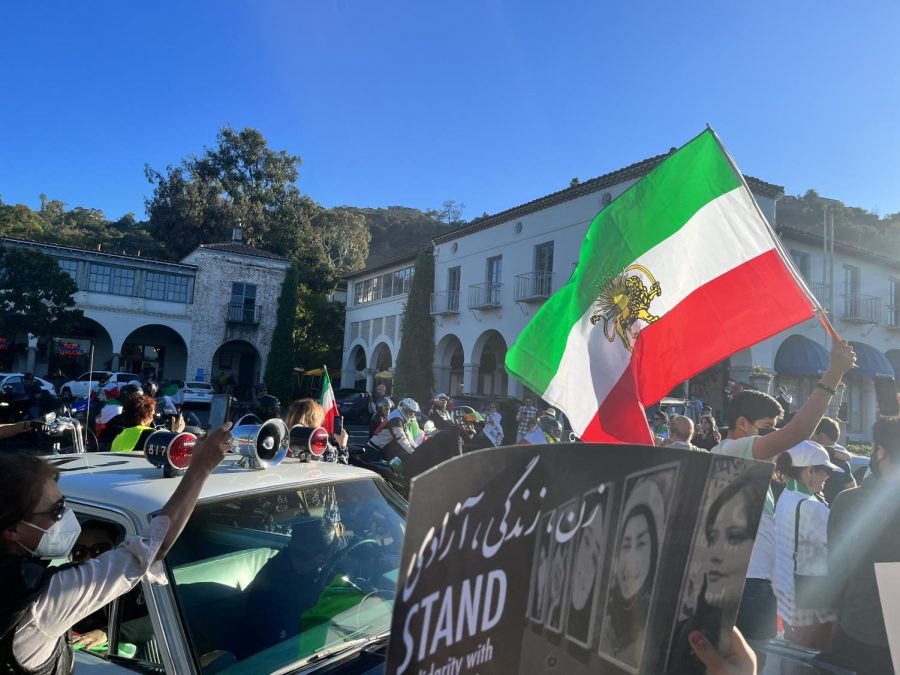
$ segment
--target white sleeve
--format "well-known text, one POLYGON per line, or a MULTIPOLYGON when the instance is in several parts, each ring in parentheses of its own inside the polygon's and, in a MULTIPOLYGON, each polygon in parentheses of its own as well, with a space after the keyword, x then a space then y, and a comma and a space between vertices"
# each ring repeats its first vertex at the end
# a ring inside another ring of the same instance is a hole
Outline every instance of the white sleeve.
POLYGON ((145 577, 156 583, 166 583, 165 573, 161 561, 153 564, 169 525, 169 519, 163 515, 152 520, 142 536, 128 536, 118 547, 87 562, 54 573, 46 588, 31 606, 28 614, 21 624, 14 639, 13 652, 23 667, 32 668, 42 664, 50 655, 58 638, 79 621, 126 593, 145 577))
POLYGON ((803 502, 801 509, 799 544, 803 552, 803 560, 798 560, 798 572, 810 575, 827 575, 827 524, 829 513, 828 507, 815 499, 808 499, 803 502))

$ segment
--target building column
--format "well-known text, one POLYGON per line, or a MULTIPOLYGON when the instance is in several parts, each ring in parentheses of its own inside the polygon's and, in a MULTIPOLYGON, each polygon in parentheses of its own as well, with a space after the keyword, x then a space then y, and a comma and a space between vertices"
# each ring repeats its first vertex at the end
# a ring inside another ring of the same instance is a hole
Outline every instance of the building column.
POLYGON ((477 392, 477 383, 479 364, 477 363, 463 363, 463 393, 471 394, 477 392))
POLYGON ((450 387, 450 366, 433 365, 434 387, 437 393, 446 393, 451 396, 454 393, 449 391, 450 387))
POLYGON ((366 391, 372 393, 374 392, 375 386, 374 376, 377 371, 373 368, 367 368, 363 370, 366 380, 366 391))
POLYGON ((111 365, 110 370, 114 372, 119 371, 120 364, 121 354, 117 352, 113 352, 111 359, 111 365))
POLYGON ((346 368, 341 370, 341 388, 354 388, 357 377, 358 371, 350 368, 346 368))

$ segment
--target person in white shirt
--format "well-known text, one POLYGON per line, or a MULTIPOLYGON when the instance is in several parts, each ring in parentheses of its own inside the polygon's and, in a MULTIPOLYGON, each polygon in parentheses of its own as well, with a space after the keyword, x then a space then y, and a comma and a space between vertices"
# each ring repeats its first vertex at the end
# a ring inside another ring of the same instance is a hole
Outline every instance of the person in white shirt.
POLYGON ((81 531, 79 522, 57 485, 58 469, 39 458, 25 455, 0 456, 0 579, 5 592, 0 598, 0 670, 5 673, 72 673, 73 651, 65 636, 76 623, 127 592, 143 579, 160 580, 164 574, 160 562, 178 538, 191 514, 206 480, 228 451, 231 437, 228 424, 213 432, 194 449, 190 466, 168 501, 140 536, 128 536, 121 545, 86 562, 54 571, 48 570, 43 560, 69 557, 81 531))
POLYGON ((831 462, 827 450, 815 441, 805 440, 777 458, 777 467, 789 480, 778 501, 775 513, 776 547, 774 585, 779 614, 784 622, 784 636, 786 640, 807 648, 821 650, 829 648, 835 614, 831 609, 824 607, 810 608, 798 603, 794 574, 827 578, 827 525, 829 514, 829 507, 819 495, 825 482, 832 472, 843 472, 840 468, 831 462))
MULTIPOLYGON (((744 458, 770 461, 797 444, 811 437, 825 412, 844 374, 855 365, 856 359, 853 349, 846 341, 835 342, 831 353, 829 366, 806 401, 789 422, 779 429, 775 427, 785 411, 773 397, 760 391, 745 390, 735 395, 728 405, 727 418, 729 433, 711 452, 744 458)), ((746 583, 736 624, 748 639, 767 640, 776 635, 776 601, 771 585, 775 564, 774 527, 775 501, 770 489, 767 496, 748 570, 746 583)))

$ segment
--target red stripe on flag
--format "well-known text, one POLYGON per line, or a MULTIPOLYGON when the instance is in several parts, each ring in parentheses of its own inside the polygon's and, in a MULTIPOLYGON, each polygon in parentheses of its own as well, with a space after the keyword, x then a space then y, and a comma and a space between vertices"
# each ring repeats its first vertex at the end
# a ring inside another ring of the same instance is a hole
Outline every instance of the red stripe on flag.
POLYGON ((695 290, 662 318, 641 330, 629 367, 602 404, 583 435, 584 440, 595 440, 644 443, 651 437, 642 405, 656 403, 676 385, 740 350, 762 341, 814 316, 813 304, 793 278, 775 249, 749 261, 695 290))

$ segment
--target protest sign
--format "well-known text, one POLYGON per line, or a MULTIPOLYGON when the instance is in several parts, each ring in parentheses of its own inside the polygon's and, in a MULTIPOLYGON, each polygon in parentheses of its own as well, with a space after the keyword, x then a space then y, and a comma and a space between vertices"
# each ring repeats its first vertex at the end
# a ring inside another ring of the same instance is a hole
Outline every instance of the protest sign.
POLYGON ((398 675, 453 675, 530 672, 589 673, 703 673, 686 640, 689 632, 698 628, 723 648, 728 643, 773 465, 718 455, 653 447, 577 443, 503 447, 466 454, 414 479, 393 618, 387 672, 398 675))
POLYGON ((896 672, 900 666, 900 602, 900 563, 875 563, 875 570, 878 589, 892 661, 896 672))

